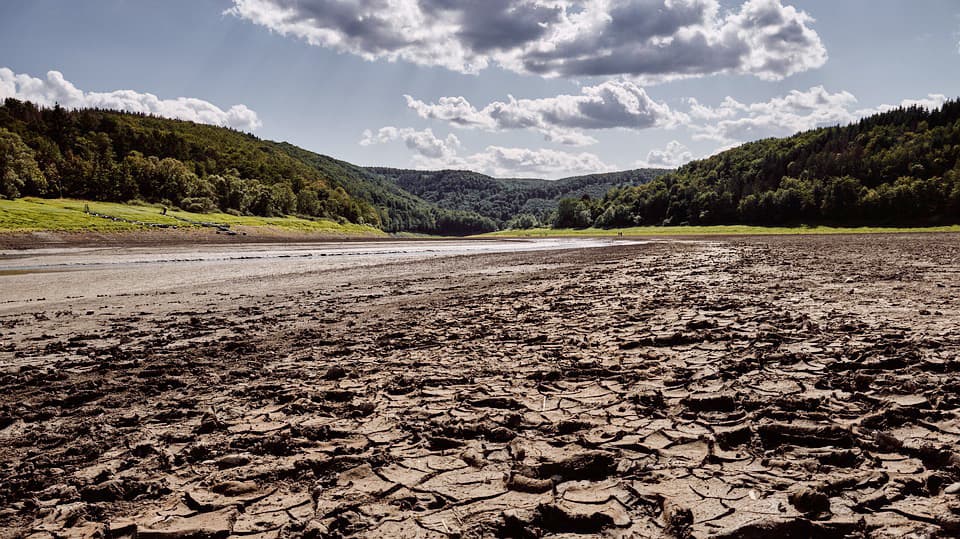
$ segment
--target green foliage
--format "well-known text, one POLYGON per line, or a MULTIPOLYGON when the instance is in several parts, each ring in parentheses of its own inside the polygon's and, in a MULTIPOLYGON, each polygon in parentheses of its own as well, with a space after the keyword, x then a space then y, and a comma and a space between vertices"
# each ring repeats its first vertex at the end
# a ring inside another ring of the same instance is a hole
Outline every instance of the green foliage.
POLYGON ((340 161, 303 150, 287 144, 281 144, 285 151, 320 170, 334 172, 346 193, 356 198, 368 201, 376 208, 377 214, 363 218, 378 221, 383 229, 390 232, 410 232, 423 234, 456 235, 489 232, 497 229, 496 223, 488 219, 482 219, 476 212, 455 208, 442 208, 406 190, 374 169, 365 169, 340 161))
POLYGON ((506 229, 517 230, 522 230, 538 228, 542 226, 542 222, 534 215, 526 213, 522 213, 510 219, 506 224, 506 229))
POLYGON ((236 227, 266 227, 279 232, 292 233, 310 233, 334 236, 382 236, 383 232, 369 226, 353 224, 344 224, 325 219, 307 219, 287 216, 279 217, 240 216, 227 213, 195 213, 173 209, 164 214, 162 206, 140 202, 126 204, 68 199, 47 199, 26 197, 15 200, 0 199, 0 231, 35 231, 42 230, 108 232, 139 230, 159 225, 167 227, 192 228, 201 223, 214 223, 236 227), (118 218, 114 220, 96 216, 86 211, 118 218))
POLYGON ((583 199, 563 198, 559 202, 555 218, 552 225, 556 228, 586 228, 590 226, 593 220, 587 200, 583 199))
POLYGON ((470 212, 445 210, 405 191, 391 181, 355 166, 284 143, 269 142, 231 129, 141 115, 99 110, 68 111, 59 107, 51 109, 39 108, 30 103, 7 99, 0 108, 0 196, 11 198, 22 196, 73 197, 96 201, 123 201, 139 199, 206 213, 219 211, 231 214, 270 217, 295 214, 379 227, 388 231, 406 231, 435 234, 464 234, 496 231, 495 222, 470 212))
POLYGON ((709 225, 707 226, 649 226, 618 228, 589 228, 573 229, 541 228, 522 230, 504 230, 482 235, 487 237, 545 238, 554 237, 630 237, 636 238, 651 237, 715 236, 766 235, 827 235, 850 234, 926 233, 960 233, 960 225, 932 227, 838 227, 818 226, 814 227, 802 226, 776 227, 749 225, 709 225))
POLYGON ((554 181, 537 179, 498 179, 475 172, 454 170, 422 171, 381 168, 367 168, 369 172, 379 175, 406 191, 446 209, 475 212, 491 219, 500 227, 514 227, 510 223, 517 216, 527 214, 542 222, 547 222, 557 207, 561 198, 602 197, 611 187, 642 184, 667 172, 663 170, 647 169, 574 177, 554 181))
POLYGON ((0 128, 0 197, 12 199, 24 195, 43 195, 46 191, 47 183, 34 158, 34 153, 22 140, 18 135, 6 129, 0 128))
POLYGON ((949 101, 936 111, 917 107, 901 108, 867 118, 851 126, 823 128, 782 139, 770 139, 749 143, 704 160, 691 162, 675 172, 638 187, 612 190, 591 209, 594 226, 609 228, 643 225, 706 225, 744 223, 763 225, 828 224, 840 225, 929 226, 960 223, 960 101, 949 101))

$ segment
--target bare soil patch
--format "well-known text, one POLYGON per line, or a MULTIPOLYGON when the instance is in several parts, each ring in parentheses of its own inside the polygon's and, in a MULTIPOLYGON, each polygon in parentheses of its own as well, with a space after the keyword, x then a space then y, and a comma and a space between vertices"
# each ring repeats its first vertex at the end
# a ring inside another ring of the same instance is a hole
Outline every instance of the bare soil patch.
POLYGON ((0 526, 10 537, 434 537, 559 536, 576 533, 620 537, 853 537, 956 536, 960 531, 960 236, 932 235, 783 237, 665 243, 574 251, 465 256, 261 280, 251 284, 81 299, 67 305, 43 303, 0 317, 0 450, 0 526))

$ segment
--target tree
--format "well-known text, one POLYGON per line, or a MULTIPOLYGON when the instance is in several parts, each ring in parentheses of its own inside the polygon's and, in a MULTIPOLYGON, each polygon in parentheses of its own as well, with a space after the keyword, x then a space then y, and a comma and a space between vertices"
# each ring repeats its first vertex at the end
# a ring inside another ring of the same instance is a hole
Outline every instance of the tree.
POLYGON ((592 222, 591 213, 587 205, 586 201, 580 199, 564 198, 559 201, 556 217, 553 224, 554 228, 586 228, 590 226, 592 222))
POLYGON ((511 229, 533 229, 541 226, 539 219, 534 215, 526 213, 522 213, 514 217, 507 222, 506 228, 511 229))
POLYGON ((33 151, 23 143, 22 139, 16 134, 4 128, 0 128, 0 196, 7 198, 16 198, 23 195, 42 195, 46 193, 46 181, 35 160, 33 151))
POLYGON ((286 183, 280 183, 272 186, 272 198, 274 202, 274 206, 277 212, 282 215, 293 214, 297 208, 297 199, 290 185, 286 183))

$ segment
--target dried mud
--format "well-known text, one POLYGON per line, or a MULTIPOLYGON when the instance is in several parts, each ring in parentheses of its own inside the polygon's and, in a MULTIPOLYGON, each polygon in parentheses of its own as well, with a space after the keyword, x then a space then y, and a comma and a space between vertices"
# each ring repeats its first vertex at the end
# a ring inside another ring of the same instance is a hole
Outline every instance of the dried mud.
POLYGON ((591 534, 614 537, 952 537, 960 533, 960 308, 960 238, 953 235, 771 238, 705 242, 666 242, 577 251, 469 256, 318 273, 286 283, 282 277, 256 290, 222 288, 84 299, 69 305, 42 305, 0 315, 0 356, 8 366, 0 376, 0 524, 6 536, 48 537, 528 537, 591 534))

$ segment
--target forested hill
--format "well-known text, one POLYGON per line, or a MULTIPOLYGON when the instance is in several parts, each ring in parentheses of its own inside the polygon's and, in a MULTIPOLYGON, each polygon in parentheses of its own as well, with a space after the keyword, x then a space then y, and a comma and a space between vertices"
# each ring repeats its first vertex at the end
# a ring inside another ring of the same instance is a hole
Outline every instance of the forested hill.
POLYGON ((361 168, 284 143, 271 142, 227 128, 135 114, 90 109, 71 111, 61 108, 40 108, 30 103, 7 99, 0 107, 0 197, 13 198, 23 196, 64 197, 123 202, 134 200, 157 202, 199 212, 216 210, 264 216, 293 214, 375 225, 387 231, 406 231, 439 234, 466 234, 495 230, 495 223, 474 213, 442 209, 361 168))
POLYGON ((525 179, 501 179, 474 172, 457 170, 425 171, 372 167, 365 170, 393 182, 402 189, 447 209, 475 212, 497 222, 498 226, 529 227, 538 223, 547 223, 561 198, 601 198, 612 188, 644 184, 668 172, 660 169, 642 169, 574 177, 559 180, 525 179))
POLYGON ((703 160, 692 162, 672 173, 640 187, 612 190, 605 198, 592 201, 565 201, 557 225, 593 225, 607 227, 670 224, 721 224, 744 223, 770 225, 810 224, 923 226, 960 223, 960 101, 954 100, 933 111, 918 107, 900 108, 869 117, 849 126, 823 128, 780 139, 768 139, 749 143, 703 160))
POLYGON ((383 168, 363 168, 284 143, 272 142, 226 128, 114 111, 43 108, 9 98, 0 107, 0 197, 41 196, 124 202, 134 200, 157 202, 199 212, 218 210, 239 214, 270 216, 291 214, 373 225, 385 230, 457 235, 550 224, 563 227, 749 223, 767 225, 813 224, 922 226, 960 223, 960 101, 950 101, 934 111, 916 107, 893 109, 848 126, 817 129, 790 137, 752 142, 671 171, 648 169, 575 177, 561 180, 499 179, 468 171, 418 171, 383 168))

